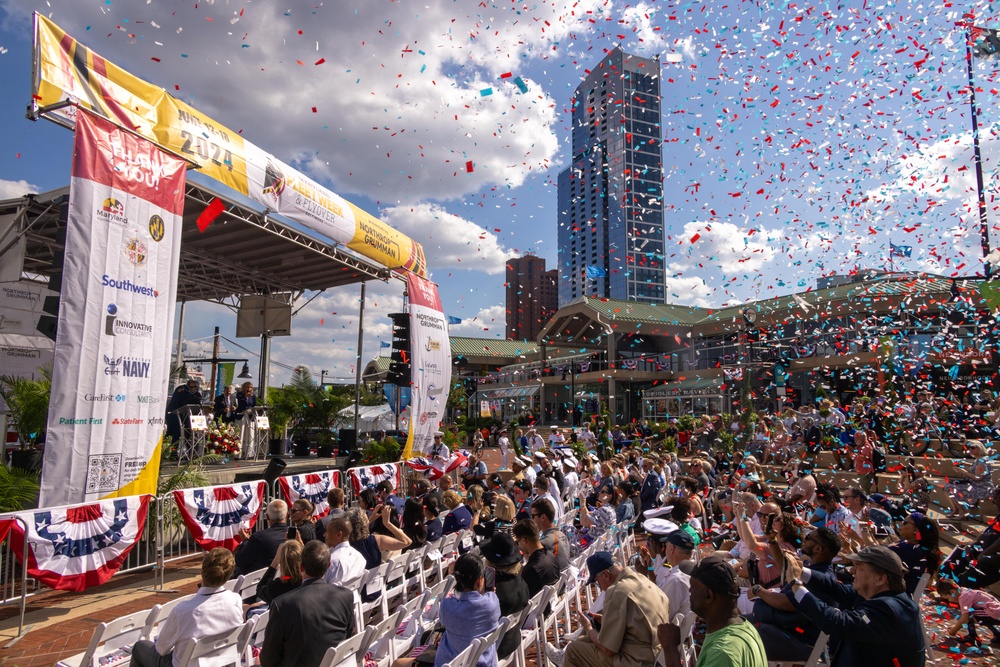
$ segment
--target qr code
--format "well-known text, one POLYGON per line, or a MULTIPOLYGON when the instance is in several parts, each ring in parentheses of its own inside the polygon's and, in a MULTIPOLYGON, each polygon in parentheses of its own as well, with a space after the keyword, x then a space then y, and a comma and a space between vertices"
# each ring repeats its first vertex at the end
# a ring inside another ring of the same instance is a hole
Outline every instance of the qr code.
POLYGON ((98 493, 118 490, 120 481, 122 454, 111 454, 109 455, 93 455, 89 457, 86 487, 86 493, 98 493))

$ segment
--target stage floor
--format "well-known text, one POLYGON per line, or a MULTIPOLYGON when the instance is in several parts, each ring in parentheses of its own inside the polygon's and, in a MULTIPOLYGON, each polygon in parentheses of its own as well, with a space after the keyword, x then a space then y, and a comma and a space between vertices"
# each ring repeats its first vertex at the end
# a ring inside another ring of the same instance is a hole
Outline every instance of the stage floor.
MULTIPOLYGON (((230 484, 261 479, 272 457, 268 456, 255 460, 233 460, 226 463, 205 465, 204 470, 209 479, 209 485, 230 484)), ((343 469, 348 457, 320 458, 314 455, 307 457, 295 457, 290 455, 280 457, 287 465, 282 474, 288 475, 335 469, 343 469)), ((160 467, 160 478, 166 478, 178 472, 182 468, 172 461, 170 465, 160 467)))

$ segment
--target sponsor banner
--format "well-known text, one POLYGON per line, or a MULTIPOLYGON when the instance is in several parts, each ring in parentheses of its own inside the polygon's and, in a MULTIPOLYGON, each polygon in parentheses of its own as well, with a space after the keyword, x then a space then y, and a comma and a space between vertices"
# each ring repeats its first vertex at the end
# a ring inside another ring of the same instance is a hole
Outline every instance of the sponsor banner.
MULTIPOLYGON (((97 114, 112 120, 192 160, 203 173, 315 232, 343 244, 355 252, 389 268, 404 269, 426 276, 426 261, 420 244, 375 218, 261 149, 247 142, 237 133, 225 127, 159 88, 110 63, 70 36, 44 16, 35 13, 35 72, 33 104, 42 107, 71 99, 97 114)), ((73 106, 50 113, 71 127, 79 115, 73 106)))
POLYGON ((104 500, 89 504, 49 508, 16 514, 28 528, 15 521, 10 527, 12 549, 19 561, 24 548, 24 539, 28 541, 28 575, 55 589, 78 592, 106 582, 116 573, 143 532, 151 496, 143 495, 104 500))
POLYGON ((436 284, 411 273, 407 275, 411 339, 411 418, 407 441, 402 458, 411 459, 415 453, 426 454, 432 445, 434 432, 438 430, 443 417, 451 383, 451 353, 447 319, 443 313, 436 284))
POLYGON ((197 544, 207 552, 219 546, 233 551, 240 542, 238 536, 241 529, 252 530, 259 516, 265 490, 265 481, 261 481, 230 485, 176 490, 173 495, 183 521, 197 544))
POLYGON ((327 501, 327 494, 329 490, 340 486, 341 474, 339 470, 329 470, 317 472, 279 477, 278 482, 284 497, 289 505, 302 498, 310 501, 314 508, 312 516, 317 519, 327 515, 329 511, 329 505, 327 501))
POLYGON ((41 490, 41 505, 54 505, 93 501, 100 498, 155 493, 164 421, 162 398, 167 394, 185 184, 185 163, 144 139, 121 130, 105 120, 83 112, 77 118, 64 270, 41 490))
POLYGON ((43 305, 46 297, 56 295, 43 285, 29 281, 20 281, 0 284, 0 334, 17 334, 35 337, 40 336, 36 329, 39 317, 43 314, 43 305))
POLYGON ((393 485, 394 490, 399 489, 402 483, 401 468, 399 464, 392 463, 363 467, 351 468, 347 472, 355 494, 359 494, 363 489, 373 487, 383 480, 389 480, 393 485))
POLYGON ((466 465, 468 458, 468 454, 460 451, 452 454, 444 466, 437 462, 423 457, 419 457, 406 461, 407 465, 417 472, 423 473, 429 481, 434 481, 460 467, 466 465))

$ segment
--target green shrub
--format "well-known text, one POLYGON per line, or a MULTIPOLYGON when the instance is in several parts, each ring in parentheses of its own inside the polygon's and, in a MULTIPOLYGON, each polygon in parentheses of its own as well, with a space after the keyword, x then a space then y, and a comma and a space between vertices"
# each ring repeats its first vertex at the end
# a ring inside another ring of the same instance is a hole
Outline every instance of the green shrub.
POLYGON ((386 437, 380 442, 374 440, 366 444, 363 450, 363 460, 366 465, 382 463, 389 463, 398 461, 402 452, 402 448, 394 437, 386 437))

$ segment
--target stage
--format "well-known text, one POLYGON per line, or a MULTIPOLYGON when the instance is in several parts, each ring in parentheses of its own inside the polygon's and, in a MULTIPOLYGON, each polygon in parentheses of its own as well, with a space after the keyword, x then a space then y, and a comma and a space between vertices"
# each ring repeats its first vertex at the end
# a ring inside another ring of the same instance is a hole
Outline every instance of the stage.
MULTIPOLYGON (((272 457, 268 456, 255 460, 233 460, 225 463, 204 465, 203 469, 208 479, 207 485, 220 485, 261 479, 272 457)), ((320 458, 314 455, 307 457, 297 457, 290 455, 280 457, 287 465, 281 475, 288 475, 335 469, 344 469, 347 457, 343 456, 332 458, 320 458)), ((160 479, 162 480, 175 474, 183 468, 172 461, 169 465, 160 466, 160 479)))

